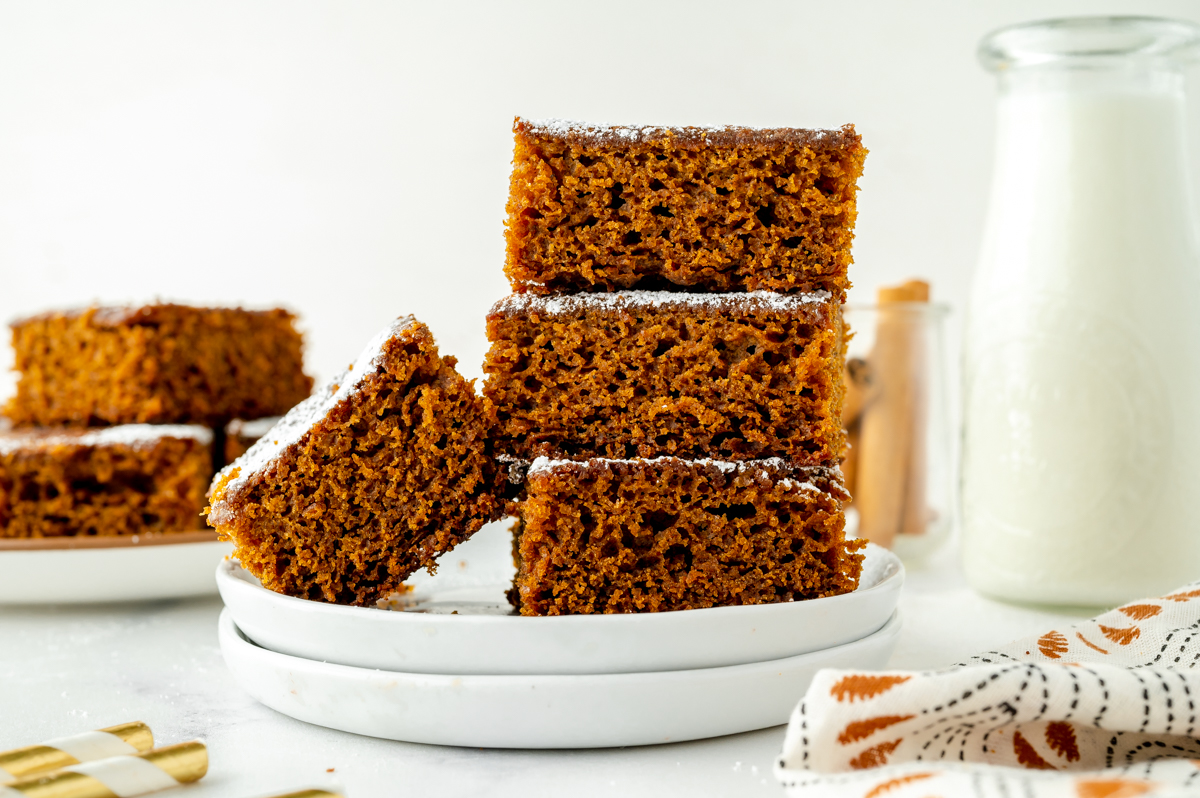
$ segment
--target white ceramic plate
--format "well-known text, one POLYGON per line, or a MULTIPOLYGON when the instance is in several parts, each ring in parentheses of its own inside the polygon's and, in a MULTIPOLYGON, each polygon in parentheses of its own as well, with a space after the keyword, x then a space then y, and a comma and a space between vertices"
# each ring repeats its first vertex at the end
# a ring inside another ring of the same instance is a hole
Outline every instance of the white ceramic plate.
POLYGON ((219 641, 225 661, 239 684, 255 699, 278 712, 309 723, 368 736, 419 743, 492 748, 585 748, 658 744, 706 738, 783 725, 818 670, 826 667, 865 669, 884 667, 894 647, 902 624, 895 614, 882 629, 863 639, 834 648, 785 659, 729 667, 648 673, 514 676, 417 674, 355 668, 283 655, 255 646, 238 630, 227 607, 219 622, 219 641))
POLYGON ((851 594, 814 600, 764 605, 636 614, 540 617, 514 616, 504 594, 511 580, 510 538, 506 529, 487 529, 452 553, 457 562, 441 561, 438 576, 414 578, 415 591, 404 597, 403 612, 335 605, 288 597, 265 589, 233 560, 217 568, 217 586, 237 626, 258 646, 288 655, 350 666, 417 673, 450 674, 574 674, 627 673, 719 667, 784 658, 824 649, 862 638, 880 629, 894 612, 905 572, 899 560, 885 549, 869 545, 859 590, 851 594))
POLYGON ((121 539, 87 538, 52 541, 3 541, 0 547, 0 604, 41 604, 86 603, 170 599, 212 594, 217 592, 212 570, 233 551, 231 543, 215 541, 215 532, 187 532, 161 536, 121 539))

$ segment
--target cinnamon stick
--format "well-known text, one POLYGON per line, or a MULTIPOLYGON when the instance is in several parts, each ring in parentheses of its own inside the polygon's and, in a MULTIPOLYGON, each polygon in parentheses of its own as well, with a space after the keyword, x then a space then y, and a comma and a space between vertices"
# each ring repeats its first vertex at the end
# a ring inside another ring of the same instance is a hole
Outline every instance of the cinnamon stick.
POLYGON ((847 433, 847 449, 842 462, 842 468, 845 486, 851 497, 845 506, 851 506, 856 492, 857 468, 861 426, 860 419, 864 409, 874 399, 873 379, 869 362, 862 358, 852 358, 847 361, 844 371, 844 380, 845 390, 842 409, 842 421, 847 433))
POLYGON ((883 288, 878 291, 879 312, 874 347, 868 359, 871 364, 874 388, 879 393, 861 415, 856 481, 856 505, 860 515, 859 535, 889 548, 898 534, 924 534, 928 518, 925 477, 926 471, 925 440, 928 408, 925 322, 923 314, 913 312, 910 303, 928 303, 929 285, 914 279, 899 286, 883 288))

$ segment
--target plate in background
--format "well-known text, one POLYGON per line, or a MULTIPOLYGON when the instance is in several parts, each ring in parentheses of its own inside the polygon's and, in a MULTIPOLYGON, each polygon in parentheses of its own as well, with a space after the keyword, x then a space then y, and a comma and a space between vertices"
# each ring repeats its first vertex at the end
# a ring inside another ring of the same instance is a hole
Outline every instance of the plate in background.
POLYGON ((212 570, 232 552, 232 543, 216 541, 216 531, 197 530, 179 533, 133 536, 99 536, 41 539, 0 540, 0 604, 58 604, 170 599, 214 594, 217 590, 212 570))

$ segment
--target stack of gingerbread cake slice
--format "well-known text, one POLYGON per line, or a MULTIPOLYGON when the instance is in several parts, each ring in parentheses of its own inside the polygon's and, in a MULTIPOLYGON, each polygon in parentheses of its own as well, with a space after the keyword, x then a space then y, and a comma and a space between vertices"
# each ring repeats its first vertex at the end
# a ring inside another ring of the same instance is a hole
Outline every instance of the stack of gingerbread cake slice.
POLYGON ((519 484, 514 603, 527 615, 651 611, 762 603, 828 596, 854 589, 861 566, 858 542, 845 540, 840 460, 845 446, 841 415, 844 336, 840 310, 847 288, 857 186, 866 152, 852 127, 833 130, 718 128, 606 127, 518 119, 507 228, 507 273, 514 292, 489 313, 485 395, 493 418, 497 450, 512 464, 510 479, 519 484))
POLYGON ((214 467, 222 464, 221 431, 234 418, 254 418, 282 413, 308 395, 312 384, 302 369, 302 341, 291 314, 281 310, 256 311, 159 304, 137 307, 113 307, 51 312, 17 321, 11 325, 18 381, 16 393, 6 405, 0 439, 0 539, 171 533, 203 529, 202 509, 214 467))

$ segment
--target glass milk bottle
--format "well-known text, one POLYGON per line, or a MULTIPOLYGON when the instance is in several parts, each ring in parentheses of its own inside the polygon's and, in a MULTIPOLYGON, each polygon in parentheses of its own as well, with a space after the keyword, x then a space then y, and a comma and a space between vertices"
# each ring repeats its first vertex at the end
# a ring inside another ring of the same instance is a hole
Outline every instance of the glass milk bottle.
POLYGON ((1056 605, 1111 606, 1142 596, 1156 596, 1200 577, 1200 253, 1185 158, 1183 68, 1200 50, 1200 26, 1158 18, 1102 17, 1035 22, 1000 30, 981 42, 980 61, 999 78, 996 151, 990 207, 968 312, 964 352, 964 428, 961 491, 964 565, 969 582, 980 592, 1006 600, 1056 605))

